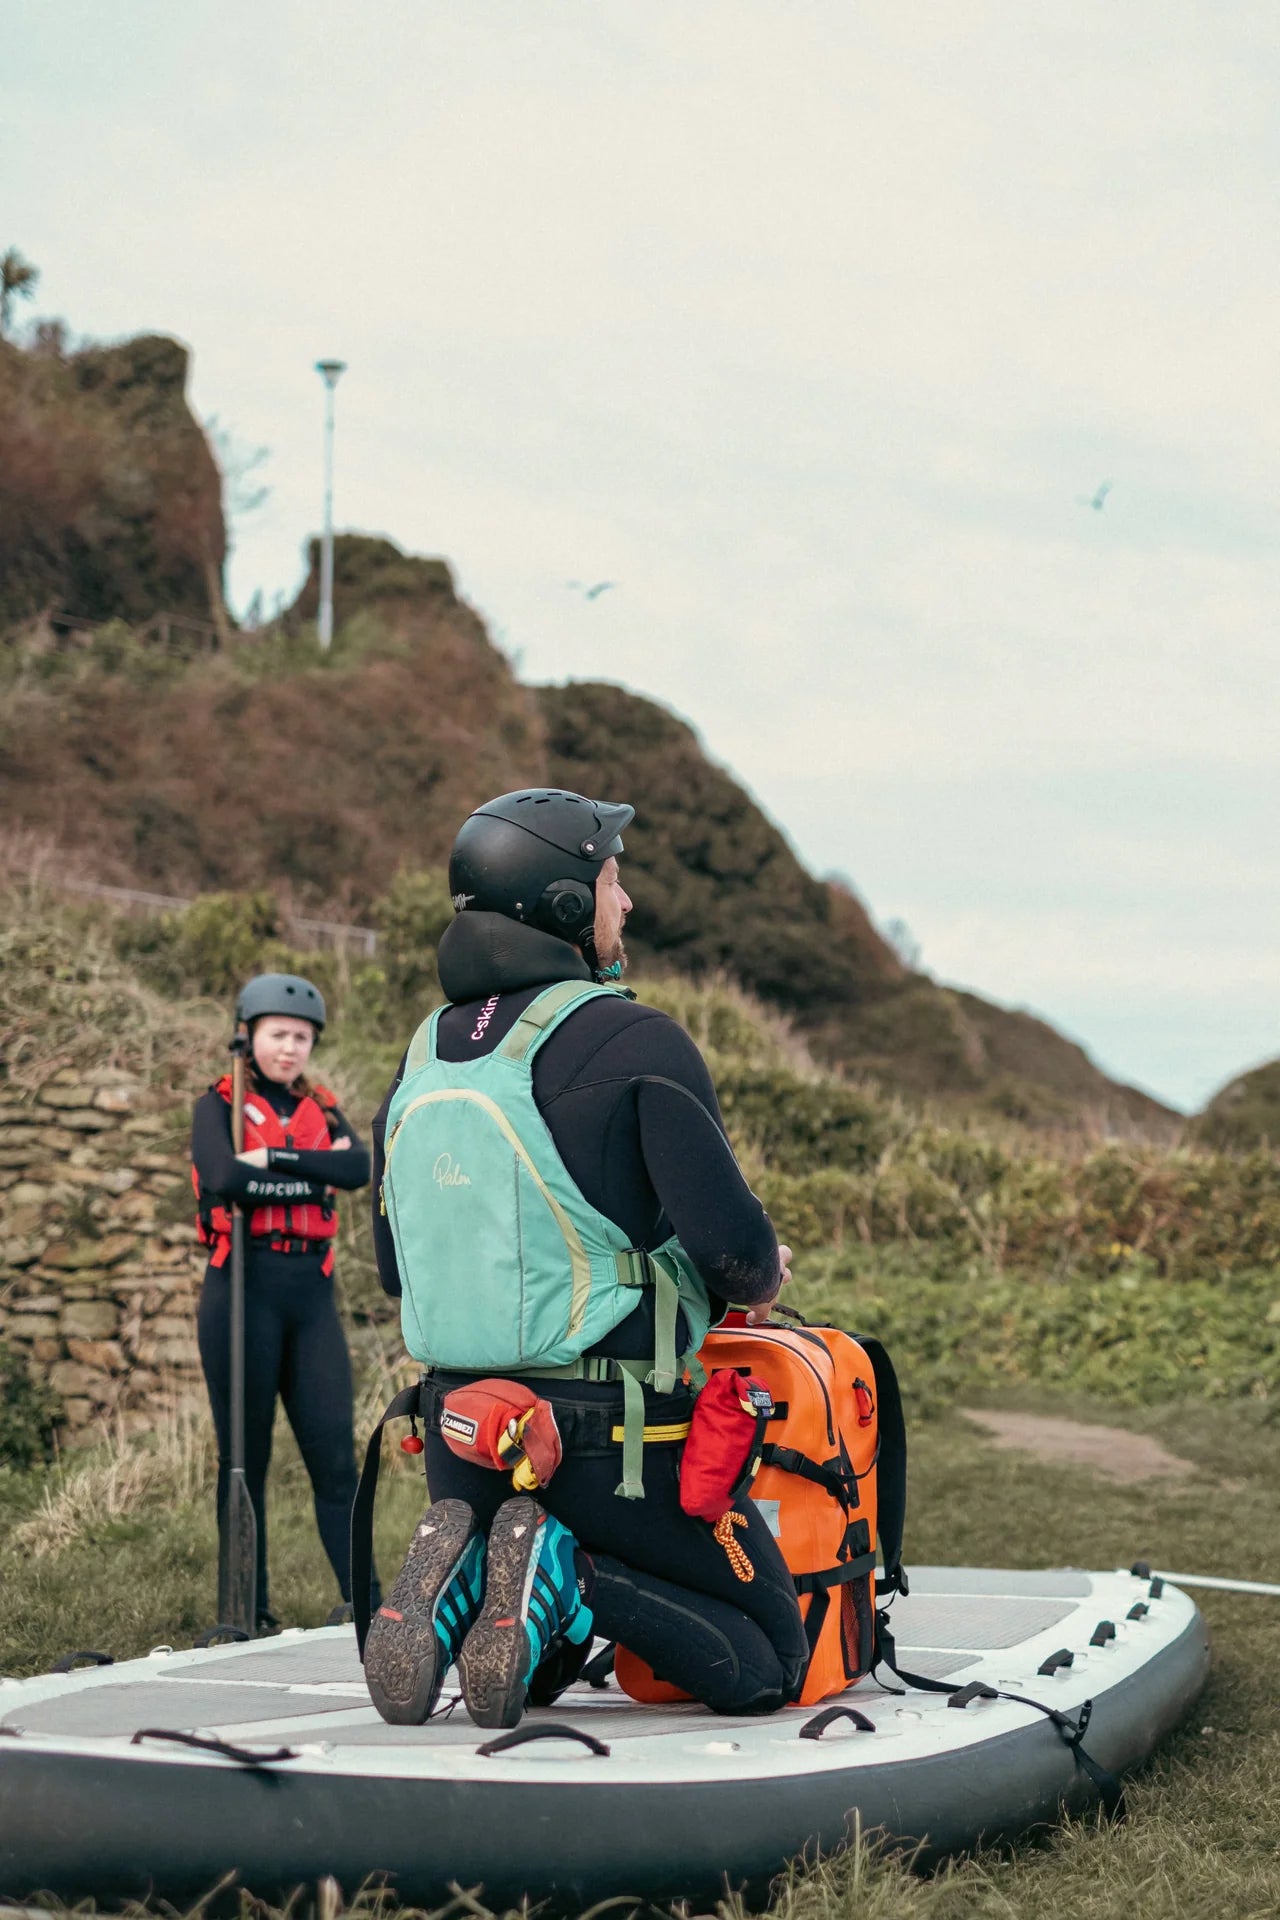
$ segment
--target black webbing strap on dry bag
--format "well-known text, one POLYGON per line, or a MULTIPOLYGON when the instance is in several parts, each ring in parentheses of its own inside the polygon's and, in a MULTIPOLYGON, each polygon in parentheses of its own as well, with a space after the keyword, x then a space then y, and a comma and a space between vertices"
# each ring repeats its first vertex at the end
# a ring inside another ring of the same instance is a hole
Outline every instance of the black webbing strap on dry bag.
POLYGON ((850 1474, 841 1474, 837 1463, 825 1464, 814 1460, 799 1450, 771 1442, 758 1449, 761 1463, 788 1472, 819 1486, 847 1510, 857 1504, 856 1479, 850 1474))
MULTIPOLYGON (((815 1652, 829 1611, 833 1589, 863 1578, 874 1570, 876 1557, 873 1549, 824 1571, 795 1575, 793 1582, 798 1596, 811 1594, 812 1598, 804 1619, 804 1630, 811 1660, 815 1652)), ((851 1533, 861 1532, 860 1545, 869 1534, 865 1522, 858 1522, 850 1529, 851 1533)))
POLYGON ((419 1415, 423 1396, 424 1381, 419 1381, 395 1395, 370 1435, 351 1513, 351 1562, 352 1606, 358 1649, 362 1661, 372 1613, 373 1522, 380 1466, 382 1429, 390 1419, 419 1415))
POLYGON ((878 1445, 876 1466, 877 1524, 882 1563, 876 1584, 882 1594, 908 1593, 908 1581, 902 1562, 907 1480, 907 1441, 900 1389, 893 1364, 881 1340, 860 1334, 854 1336, 873 1364, 878 1414, 878 1445))

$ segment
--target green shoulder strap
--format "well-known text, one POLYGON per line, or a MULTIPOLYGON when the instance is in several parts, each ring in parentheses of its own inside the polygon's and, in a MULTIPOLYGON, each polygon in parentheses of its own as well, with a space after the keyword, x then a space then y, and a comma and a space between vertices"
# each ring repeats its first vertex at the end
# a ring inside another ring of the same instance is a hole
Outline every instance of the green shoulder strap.
POLYGON ((617 994, 616 989, 599 985, 592 981, 572 980, 554 984, 536 998, 518 1019, 498 1050, 501 1056, 515 1062, 523 1061, 545 1031, 568 1009, 582 999, 603 994, 617 994))
POLYGON ((407 1077, 436 1058, 436 1031, 441 1017, 450 1004, 446 1002, 423 1021, 415 1032, 407 1051, 403 1078, 407 1077))

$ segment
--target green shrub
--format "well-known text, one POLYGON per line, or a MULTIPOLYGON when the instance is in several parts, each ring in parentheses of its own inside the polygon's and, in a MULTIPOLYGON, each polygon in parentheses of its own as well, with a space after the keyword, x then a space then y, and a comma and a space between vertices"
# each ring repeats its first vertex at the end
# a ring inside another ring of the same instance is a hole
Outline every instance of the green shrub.
POLYGON ((1216 1094, 1202 1113, 1192 1124, 1193 1137, 1207 1145, 1223 1149, 1246 1150, 1258 1147, 1280 1148, 1280 1060, 1275 1060, 1234 1079, 1216 1094))
POLYGON ((11 1347, 0 1340, 0 1459, 11 1467, 26 1469, 51 1457, 53 1433, 62 1411, 60 1399, 47 1384, 34 1378, 25 1363, 11 1347))
POLYGON ((744 1070, 731 1067, 716 1076, 721 1109, 732 1134, 742 1136, 758 1148, 771 1170, 799 1175, 823 1169, 860 1170, 874 1164, 901 1131, 889 1104, 830 1078, 807 1079, 783 1070, 744 1070))
POLYGON ((401 871, 373 912, 379 935, 378 957, 390 1001, 407 1013, 421 1006, 425 1011, 440 995, 436 954, 442 934, 455 917, 445 875, 437 870, 401 871))
POLYGON ((1172 1283, 1139 1257, 1105 1280, 1079 1274, 1063 1282, 995 1270, 981 1259, 955 1260, 938 1248, 921 1257, 900 1246, 811 1255, 797 1266, 796 1304, 813 1317, 826 1316, 886 1340, 906 1390, 934 1399, 1012 1386, 1080 1393, 1136 1406, 1187 1399, 1280 1399, 1280 1280, 1273 1269, 1241 1272, 1227 1289, 1201 1278, 1172 1283))
POLYGON ((280 910, 269 892, 200 894, 187 909, 153 919, 121 920, 117 932, 117 951, 135 963, 150 983, 171 994, 201 994, 230 1001, 249 976, 268 971, 296 973, 313 980, 325 997, 332 1017, 339 984, 337 963, 334 954, 294 950, 283 937, 280 910))

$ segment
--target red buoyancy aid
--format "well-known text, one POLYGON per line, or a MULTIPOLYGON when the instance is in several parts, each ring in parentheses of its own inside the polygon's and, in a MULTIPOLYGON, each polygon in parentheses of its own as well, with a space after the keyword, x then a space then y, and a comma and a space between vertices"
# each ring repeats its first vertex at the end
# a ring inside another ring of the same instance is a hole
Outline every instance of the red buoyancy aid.
MULTIPOLYGON (((301 1100, 286 1123, 266 1101, 247 1088, 244 1106, 244 1151, 261 1147, 305 1151, 328 1150, 332 1138, 325 1112, 336 1108, 336 1097, 325 1087, 317 1086, 301 1100)), ((248 1214, 248 1231, 255 1238, 269 1237, 302 1242, 330 1241, 337 1232, 337 1212, 331 1198, 322 1204, 274 1202, 254 1209, 248 1214)), ((198 1208, 197 1232, 201 1243, 212 1247, 211 1266, 221 1268, 229 1257, 231 1242, 231 1215, 230 1208, 202 1193, 195 1167, 191 1170, 198 1208)), ((232 1096, 232 1075, 226 1074, 212 1089, 230 1105, 232 1096)), ((333 1269, 333 1248, 327 1248, 322 1271, 327 1274, 333 1269)))

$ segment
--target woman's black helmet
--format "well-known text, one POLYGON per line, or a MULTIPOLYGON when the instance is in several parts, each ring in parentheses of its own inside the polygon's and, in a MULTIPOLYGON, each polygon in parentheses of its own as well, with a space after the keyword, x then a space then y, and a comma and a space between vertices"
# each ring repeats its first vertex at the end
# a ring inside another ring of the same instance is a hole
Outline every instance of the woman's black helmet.
POLYGON ((320 1032, 325 1027, 326 1013, 323 997, 313 983, 302 977, 276 973, 269 973, 251 978, 241 990, 236 1001, 236 1020, 246 1024, 266 1015, 285 1015, 309 1020, 320 1032))
POLYGON ((488 802, 469 817, 456 837, 449 864, 449 886, 455 910, 496 912, 581 946, 589 936, 595 915, 595 885, 604 862, 622 852, 621 834, 635 816, 632 806, 596 801, 562 789, 526 789, 509 793, 488 802))

